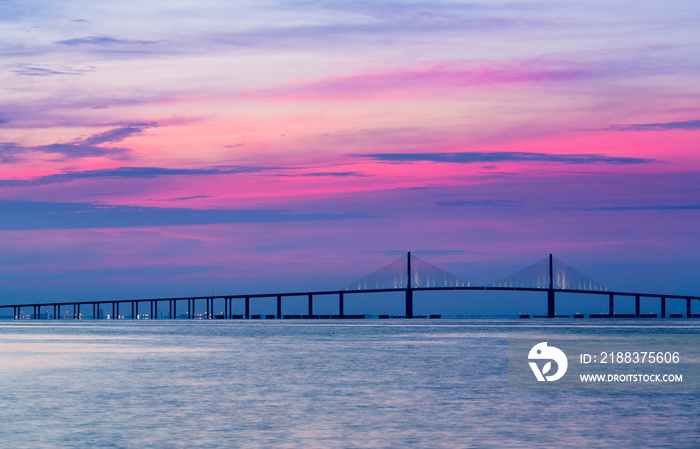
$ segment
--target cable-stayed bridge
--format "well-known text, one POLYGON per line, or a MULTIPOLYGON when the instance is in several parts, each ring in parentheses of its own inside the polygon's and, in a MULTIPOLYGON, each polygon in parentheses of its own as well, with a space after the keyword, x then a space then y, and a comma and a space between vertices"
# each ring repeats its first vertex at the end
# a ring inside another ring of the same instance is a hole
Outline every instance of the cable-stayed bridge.
MULTIPOLYGON (((187 311, 179 316, 189 319, 200 318, 247 319, 268 318, 357 318, 365 315, 345 315, 344 300, 347 295, 366 293, 405 292, 405 318, 415 317, 413 310, 413 293, 419 291, 462 290, 519 291, 542 292, 547 294, 547 317, 554 318, 558 316, 555 311, 555 293, 577 293, 609 296, 609 310, 608 314, 592 314, 591 317, 656 317, 657 314, 640 314, 640 297, 660 299, 660 317, 666 317, 666 299, 681 299, 686 301, 686 317, 700 317, 700 314, 691 314, 691 300, 700 300, 700 296, 612 291, 607 287, 583 274, 551 255, 525 268, 490 285, 476 286, 409 253, 339 290, 190 297, 143 299, 101 300, 74 302, 52 302, 28 304, 0 305, 0 309, 12 308, 15 320, 25 317, 36 319, 46 318, 51 319, 67 318, 78 319, 82 317, 81 309, 92 308, 91 318, 102 319, 104 307, 111 308, 111 314, 106 314, 108 319, 121 319, 124 306, 130 306, 130 318, 148 317, 155 320, 162 305, 167 304, 167 319, 176 319, 178 304, 186 303, 187 311), (314 296, 338 295, 338 315, 315 315, 313 310, 314 296), (282 298, 308 297, 308 313, 304 315, 282 315, 282 298), (251 300, 260 298, 276 298, 276 314, 261 315, 250 313, 251 300), (635 297, 635 314, 615 314, 615 297, 635 297), (233 315, 233 300, 244 300, 245 314, 233 315), (224 313, 214 315, 214 300, 224 301, 224 313), (204 313, 197 313, 196 305, 204 301, 207 305, 204 313), (140 313, 145 304, 149 313, 140 313), (33 310, 31 314, 24 314, 29 307, 33 310)), ((673 313, 673 317, 683 316, 673 313)))

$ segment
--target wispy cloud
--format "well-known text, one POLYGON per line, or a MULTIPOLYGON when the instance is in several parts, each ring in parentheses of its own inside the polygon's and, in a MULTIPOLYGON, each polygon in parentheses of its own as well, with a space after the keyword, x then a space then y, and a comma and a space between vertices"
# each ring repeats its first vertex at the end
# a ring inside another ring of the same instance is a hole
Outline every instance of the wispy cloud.
POLYGON ((335 220, 357 218, 361 215, 315 213, 297 214, 287 210, 263 209, 200 209, 143 207, 116 205, 105 205, 90 203, 65 203, 14 201, 0 201, 0 229, 8 230, 15 229, 58 229, 115 228, 157 226, 248 223, 267 223, 335 220))
POLYGON ((55 143, 37 146, 25 146, 9 142, 0 143, 0 163, 11 163, 21 161, 25 154, 35 152, 53 154, 60 154, 65 159, 72 159, 90 157, 106 156, 118 159, 126 159, 131 150, 127 148, 115 147, 102 147, 101 144, 120 142, 126 138, 140 133, 145 129, 158 125, 154 123, 140 123, 127 125, 65 143, 55 143))
POLYGON ((212 198, 212 196, 210 195, 193 195, 195 196, 182 197, 166 199, 165 201, 173 202, 186 201, 195 199, 199 199, 212 198))
POLYGON ((474 201, 438 201, 435 203, 439 206, 458 207, 507 207, 520 206, 522 202, 521 201, 505 200, 478 200, 474 201))
POLYGON ((468 164, 473 163, 516 162, 540 162, 574 164, 596 164, 600 163, 613 165, 646 164, 658 162, 653 159, 629 157, 617 157, 594 154, 559 154, 524 152, 456 152, 452 153, 383 153, 351 154, 347 156, 368 158, 388 162, 425 162, 458 163, 468 164))
POLYGON ((624 125, 614 125, 606 129, 617 131, 655 131, 678 130, 700 130, 700 120, 689 120, 687 121, 668 122, 660 123, 634 124, 624 125))
POLYGON ((157 123, 136 123, 113 129, 104 132, 95 134, 83 140, 83 143, 90 145, 97 145, 105 143, 112 143, 121 141, 128 137, 142 133, 144 129, 157 126, 157 123))
POLYGON ((89 36, 58 41, 59 44, 70 46, 79 46, 83 45, 98 46, 128 45, 149 45, 157 43, 157 41, 153 41, 131 40, 114 38, 114 37, 106 35, 95 35, 93 36, 89 36))
MULTIPOLYGON (((0 180, 0 187, 29 187, 88 179, 149 179, 166 176, 199 176, 265 172, 274 171, 303 170, 308 167, 245 166, 229 165, 200 168, 129 167, 129 166, 104 169, 76 171, 47 175, 26 179, 10 179, 0 180)), ((275 173, 269 176, 282 177, 367 177, 371 175, 348 171, 342 172, 327 172, 289 173, 275 173)), ((182 200, 198 198, 202 198, 202 196, 179 198, 173 200, 182 200)), ((109 136, 94 135, 95 139, 99 140, 109 136)), ((120 134, 115 133, 108 138, 118 138, 120 134)), ((125 131, 124 135, 131 135, 125 131)))
POLYGON ((358 172, 308 172, 310 173, 286 174, 277 174, 274 176, 289 177, 367 177, 371 175, 358 172))
POLYGON ((78 171, 56 174, 21 180, 0 180, 0 187, 23 187, 68 182, 84 179, 135 179, 154 178, 164 176, 192 176, 258 172, 272 168, 245 166, 216 166, 218 167, 187 169, 178 169, 155 167, 121 167, 105 169, 78 171))
POLYGON ((688 205, 662 205, 640 206, 607 206, 583 208, 579 207, 552 207, 551 209, 559 211, 609 211, 616 212, 639 211, 667 211, 690 210, 700 210, 700 204, 692 204, 688 205))
POLYGON ((85 70, 63 69, 56 69, 44 67, 38 65, 24 64, 19 64, 12 71, 20 75, 31 76, 41 76, 68 75, 80 75, 86 72, 85 70))
MULTIPOLYGON (((483 6, 476 3, 446 2, 437 1, 409 3, 392 1, 380 2, 344 1, 340 2, 294 1, 277 5, 273 15, 264 3, 247 13, 252 17, 260 16, 266 19, 258 21, 259 26, 247 27, 244 31, 230 32, 223 31, 206 33, 207 39, 220 43, 245 47, 269 47, 280 48, 301 46, 305 48, 332 45, 346 45, 358 41, 365 42, 369 39, 381 39, 384 43, 421 35, 448 35, 453 32, 470 33, 517 28, 543 27, 549 23, 533 16, 527 19, 500 14, 496 5, 483 6), (288 20, 303 14, 313 20, 288 20)), ((503 9, 511 11, 516 8, 525 11, 522 7, 509 5, 503 9)))
MULTIPOLYGON (((444 250, 419 249, 410 251, 414 254, 423 255, 427 254, 436 255, 454 255, 475 254, 471 251, 461 250, 444 250)), ((392 250, 370 251, 364 251, 365 254, 380 254, 390 256, 405 256, 407 252, 406 250, 402 250, 392 250)))
POLYGON ((245 98, 265 99, 277 101, 315 101, 348 100, 377 97, 384 98, 399 95, 419 95, 426 91, 446 90, 457 88, 498 84, 541 82, 551 83, 585 77, 595 72, 594 68, 578 63, 557 62, 533 60, 515 63, 484 62, 480 64, 452 62, 440 62, 425 64, 419 67, 402 69, 377 73, 369 73, 304 81, 282 87, 249 91, 241 94, 245 98))

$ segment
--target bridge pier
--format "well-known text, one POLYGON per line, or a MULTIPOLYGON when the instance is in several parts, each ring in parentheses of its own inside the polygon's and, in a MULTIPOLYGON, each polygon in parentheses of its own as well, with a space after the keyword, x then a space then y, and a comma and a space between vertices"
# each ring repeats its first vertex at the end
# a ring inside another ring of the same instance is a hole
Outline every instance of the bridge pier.
POLYGON ((341 293, 339 293, 339 316, 343 316, 344 314, 344 295, 341 291, 341 293))
POLYGON ((245 318, 248 319, 250 318, 250 299, 249 297, 245 297, 245 318))
POLYGON ((553 289, 549 289, 548 292, 548 310, 547 314, 548 318, 555 318, 555 293, 553 289))
POLYGON ((666 297, 661 296, 661 317, 664 318, 666 317, 666 297))
POLYGON ((548 310, 547 314, 548 318, 555 318, 556 314, 555 313, 555 298, 553 278, 553 257, 551 253, 549 255, 549 278, 548 301, 548 310))
POLYGON ((313 315, 313 296, 314 295, 310 294, 308 296, 308 314, 309 316, 313 315))
POLYGON ((691 318, 692 317, 691 308, 691 300, 690 298, 686 298, 686 316, 687 318, 691 318))
POLYGON ((640 317, 640 295, 636 295, 635 298, 635 317, 638 318, 640 317))
POLYGON ((609 315, 612 317, 614 317, 614 294, 610 293, 609 296, 609 315))
POLYGON ((277 297, 277 318, 280 319, 282 318, 282 308, 281 297, 279 294, 277 297))

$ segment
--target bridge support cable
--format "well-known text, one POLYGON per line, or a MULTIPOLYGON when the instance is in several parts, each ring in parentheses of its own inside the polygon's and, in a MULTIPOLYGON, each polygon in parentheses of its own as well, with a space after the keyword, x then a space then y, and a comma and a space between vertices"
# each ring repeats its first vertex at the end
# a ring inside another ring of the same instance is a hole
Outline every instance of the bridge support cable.
POLYGON ((609 290, 606 286, 581 273, 558 259, 550 256, 541 260, 517 272, 498 281, 493 284, 494 287, 509 288, 534 288, 547 289, 551 287, 556 290, 573 290, 596 291, 605 292, 609 290))
MULTIPOLYGON (((555 290, 574 290, 604 292, 609 291, 607 287, 574 269, 551 255, 517 272, 494 283, 493 287, 504 288, 526 288, 547 290, 548 295, 547 308, 547 317, 555 318, 555 290)), ((612 299, 611 298, 610 306, 613 311, 612 299)))
MULTIPOLYGON (((399 258, 389 264, 346 286, 343 290, 348 291, 395 290, 405 292, 405 317, 413 317, 413 289, 425 288, 469 287, 470 283, 423 260, 418 257, 412 256, 409 250, 406 255, 399 258)), ((340 314, 343 314, 342 293, 340 299, 340 314)))
POLYGON ((470 283, 461 279, 456 276, 433 265, 414 255, 410 252, 387 265, 348 285, 341 290, 350 291, 391 290, 404 290, 408 288, 455 287, 469 287, 470 283))

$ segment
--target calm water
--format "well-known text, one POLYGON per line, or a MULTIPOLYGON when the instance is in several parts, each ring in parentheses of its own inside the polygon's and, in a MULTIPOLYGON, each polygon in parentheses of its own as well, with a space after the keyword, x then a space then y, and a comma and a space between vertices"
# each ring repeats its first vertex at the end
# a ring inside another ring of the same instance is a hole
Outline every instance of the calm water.
POLYGON ((0 446, 11 448, 70 447, 248 447, 319 448, 600 447, 700 447, 700 393, 553 393, 509 392, 507 386, 507 333, 626 333, 631 332, 700 333, 699 325, 686 320, 658 320, 626 322, 519 320, 442 320, 371 320, 344 322, 292 321, 172 322, 164 321, 0 322, 0 446))

